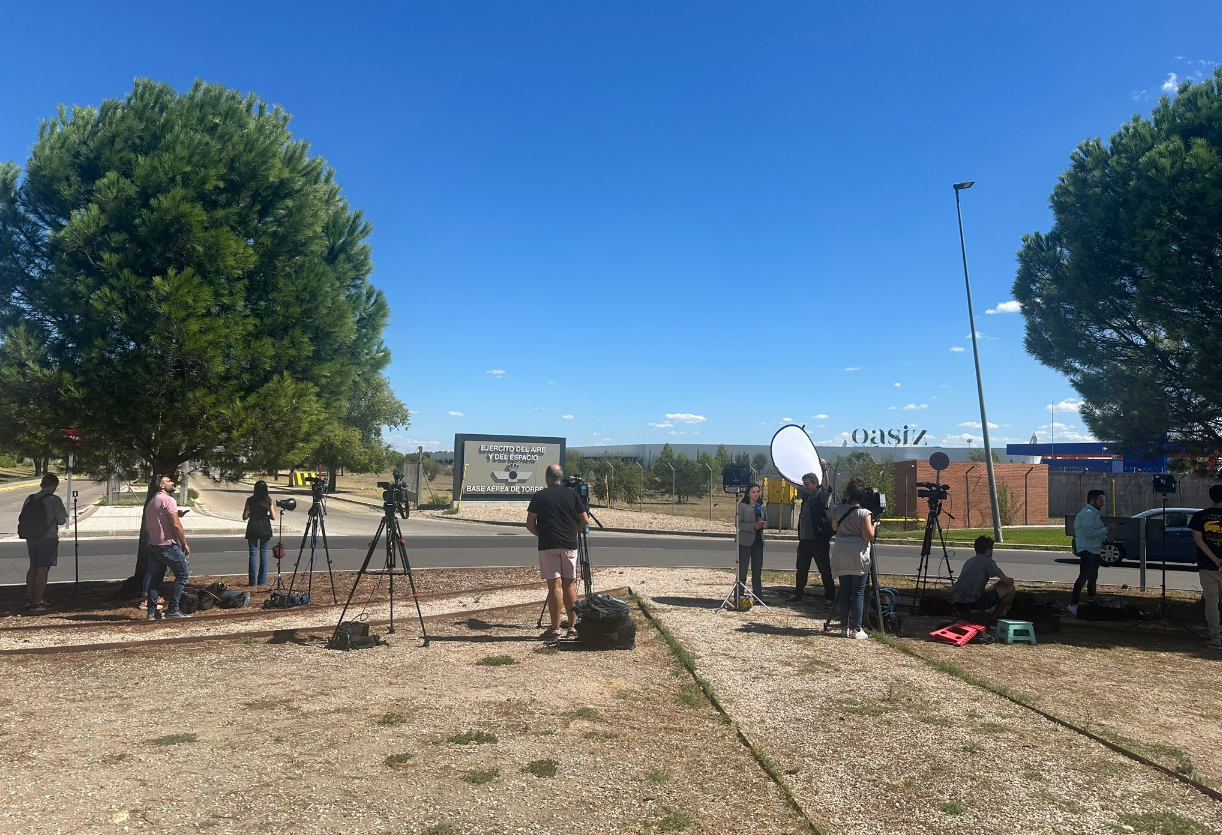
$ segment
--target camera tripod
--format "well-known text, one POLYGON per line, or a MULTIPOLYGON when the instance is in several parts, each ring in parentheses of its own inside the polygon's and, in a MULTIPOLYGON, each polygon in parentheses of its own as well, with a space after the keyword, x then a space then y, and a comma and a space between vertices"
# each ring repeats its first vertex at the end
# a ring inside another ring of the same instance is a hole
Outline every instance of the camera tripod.
MULTIPOLYGON (((954 517, 948 512, 944 511, 942 500, 930 497, 929 507, 920 557, 915 579, 911 613, 916 614, 920 602, 927 591, 930 567, 929 558, 931 556, 933 535, 936 529, 942 551, 942 562, 945 566, 952 588, 955 582, 943 529, 940 523, 940 516, 944 513, 953 521, 954 517)), ((941 573, 937 579, 941 579, 941 573)))
MULTIPOLYGON (((299 550, 287 591, 288 598, 292 601, 294 593, 299 591, 296 584, 307 539, 310 545, 310 556, 305 575, 306 586, 304 600, 300 603, 289 605, 308 605, 312 600, 312 579, 314 568, 319 534, 321 531, 322 545, 326 560, 333 596, 333 602, 338 603, 338 598, 335 586, 332 561, 329 552, 324 521, 325 511, 324 501, 325 489, 325 482, 315 482, 312 492, 312 501, 299 550)), ((277 584, 281 582, 278 575, 277 584)))
MULTIPOLYGON (((589 599, 592 594, 592 571, 589 557, 588 534, 588 528, 578 531, 578 570, 583 582, 585 599, 589 599)), ((548 607, 548 600, 545 599, 537 623, 537 628, 542 628, 543 619, 548 607)), ((601 528, 603 525, 587 507, 585 511, 594 522, 601 528)), ((570 629, 576 624, 569 624, 570 629)))
POLYGON ((71 494, 74 542, 74 554, 75 576, 74 581, 70 587, 54 601, 56 605, 68 598, 75 597, 83 591, 104 599, 101 593, 86 583, 81 583, 79 575, 79 537, 77 529, 78 504, 77 499, 78 491, 73 490, 71 494))
MULTIPOLYGON (((1161 618, 1163 626, 1175 625, 1183 629, 1196 637, 1201 637, 1195 630, 1170 615, 1167 597, 1167 543, 1166 526, 1167 496, 1169 491, 1163 491, 1162 496, 1162 550, 1161 573, 1161 594, 1159 603, 1149 616, 1130 625, 1131 628, 1144 624, 1156 619, 1161 618)), ((1174 488, 1174 482, 1172 482, 1172 491, 1174 488)))
MULTIPOLYGON (((354 598, 362 577, 366 575, 373 555, 381 538, 385 534, 385 573, 389 580, 389 619, 388 634, 395 634, 394 612, 396 567, 401 567, 400 575, 407 577, 420 623, 423 646, 427 647, 429 643, 413 575, 396 511, 399 506, 401 518, 408 518, 407 506, 388 502, 383 505, 384 515, 371 542, 366 556, 358 572, 351 591, 342 611, 329 645, 333 647, 341 646, 339 636, 347 612, 354 598)), ((373 595, 373 590, 365 604, 367 609, 373 595)))

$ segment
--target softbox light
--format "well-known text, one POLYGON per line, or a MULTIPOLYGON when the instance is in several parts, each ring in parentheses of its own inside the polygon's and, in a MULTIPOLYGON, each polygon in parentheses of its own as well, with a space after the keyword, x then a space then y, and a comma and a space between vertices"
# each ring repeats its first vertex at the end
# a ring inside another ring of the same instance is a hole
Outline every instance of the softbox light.
POLYGON ((808 473, 813 473, 820 485, 824 482, 824 475, 817 450, 803 427, 795 424, 787 424, 777 431, 772 439, 770 450, 773 466, 781 476, 792 484, 801 485, 803 476, 808 473))

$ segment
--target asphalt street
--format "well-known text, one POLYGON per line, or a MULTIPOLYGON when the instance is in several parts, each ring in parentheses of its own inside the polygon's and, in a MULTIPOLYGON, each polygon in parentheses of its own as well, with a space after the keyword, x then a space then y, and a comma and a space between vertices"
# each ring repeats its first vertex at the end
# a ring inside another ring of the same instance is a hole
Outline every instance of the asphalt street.
MULTIPOLYGON (((36 480, 25 486, 7 485, 0 486, 0 539, 16 535, 17 518, 23 502, 28 495, 38 492, 39 488, 36 480)), ((104 491, 104 483, 74 479, 72 489, 78 491, 78 509, 82 514, 104 491)), ((72 510, 71 497, 67 489, 67 483, 62 474, 59 489, 57 493, 71 516, 72 510)))
MULTIPOLYGON (((404 534, 412 569, 532 566, 537 564, 535 539, 522 529, 413 518, 404 524, 404 534)), ((737 554, 732 540, 723 538, 626 534, 592 531, 589 537, 591 562, 595 566, 684 566, 733 568, 737 554)), ((1017 580, 1072 582, 1077 575, 1077 560, 1064 552, 997 550, 995 556, 1002 569, 1017 580)), ((125 539, 80 539, 79 548, 81 578, 91 580, 121 579, 130 575, 134 564, 135 536, 125 539)), ((246 575, 247 544, 240 536, 192 537, 190 564, 193 573, 215 575, 246 575)), ((336 535, 327 537, 330 555, 335 570, 357 569, 365 557, 379 518, 375 515, 366 535, 336 535)), ((880 570, 885 573, 914 573, 919 561, 919 546, 882 544, 877 549, 880 570)), ((23 541, 0 542, 0 584, 22 584, 28 563, 23 541)), ((765 569, 793 569, 796 542, 774 540, 765 545, 765 569)), ((74 545, 71 536, 61 541, 59 566, 52 570, 51 582, 72 580, 74 545)), ((1200 588, 1194 566, 1175 566, 1168 569, 1168 587, 1183 589, 1200 588)), ((1127 567, 1101 569, 1100 581, 1106 584, 1138 585, 1138 569, 1127 567)), ((291 571, 300 551, 303 568, 311 556, 308 542, 301 551, 302 536, 285 534, 286 570, 291 571)), ((964 549, 950 558, 956 577, 971 549, 964 549)), ((315 557, 315 570, 326 570, 326 561, 320 542, 315 557)), ((1161 575, 1152 567, 1148 580, 1150 587, 1157 587, 1161 575)), ((373 565, 380 564, 385 549, 378 547, 373 565)))

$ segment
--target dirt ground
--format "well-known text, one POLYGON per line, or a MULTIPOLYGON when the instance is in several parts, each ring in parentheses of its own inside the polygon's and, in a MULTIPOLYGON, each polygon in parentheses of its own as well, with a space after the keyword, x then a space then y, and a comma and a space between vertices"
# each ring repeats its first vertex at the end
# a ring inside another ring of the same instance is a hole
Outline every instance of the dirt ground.
MULTIPOLYGON (((852 642, 822 631, 823 608, 782 603, 789 576, 768 574, 766 597, 774 610, 713 614, 732 581, 725 572, 694 569, 601 569, 595 575, 597 588, 632 587, 652 616, 685 650, 734 723, 727 725, 639 611, 636 651, 598 653, 546 648, 537 641, 539 591, 527 570, 498 573, 496 591, 473 588, 470 572, 417 571, 422 591, 446 595, 421 601, 432 643, 422 649, 413 610, 398 609, 399 630, 388 646, 346 654, 327 650, 308 627, 334 622, 335 610, 311 607, 274 619, 275 634, 190 644, 6 657, 0 703, 0 830, 7 833, 152 831, 509 833, 810 832, 735 732, 741 731, 821 830, 831 833, 1121 833, 1195 835, 1222 831, 1222 803, 1027 709, 875 640, 852 642)), ((1171 632, 1071 624, 1036 645, 947 647, 922 640, 933 619, 905 618, 904 647, 1029 697, 1034 704, 1213 785, 1222 779, 1217 733, 1219 661, 1171 632)), ((66 629, 28 629, 30 618, 0 620, 0 650, 172 635, 213 636, 270 627, 193 618, 166 632, 156 623, 121 629, 82 610, 62 616, 66 629)), ((366 612, 374 620, 386 616, 379 597, 366 612)))
POLYGON ((513 611, 430 624, 431 645, 421 649, 413 631, 402 632, 388 647, 339 654, 310 639, 143 648, 69 657, 6 658, 9 686, 0 700, 0 783, 6 787, 0 829, 9 833, 149 831, 518 833, 523 832, 803 832, 803 824, 714 709, 692 693, 656 633, 642 624, 635 651, 594 653, 545 649, 536 639, 534 605, 513 611))

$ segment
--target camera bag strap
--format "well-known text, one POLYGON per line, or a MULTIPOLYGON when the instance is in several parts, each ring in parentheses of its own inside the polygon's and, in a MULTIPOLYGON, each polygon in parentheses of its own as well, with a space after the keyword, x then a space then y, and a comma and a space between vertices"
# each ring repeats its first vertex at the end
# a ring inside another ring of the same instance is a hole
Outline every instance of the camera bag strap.
POLYGON ((842 515, 836 523, 836 527, 839 528, 842 523, 855 511, 860 508, 861 505, 855 504, 844 514, 842 515))

